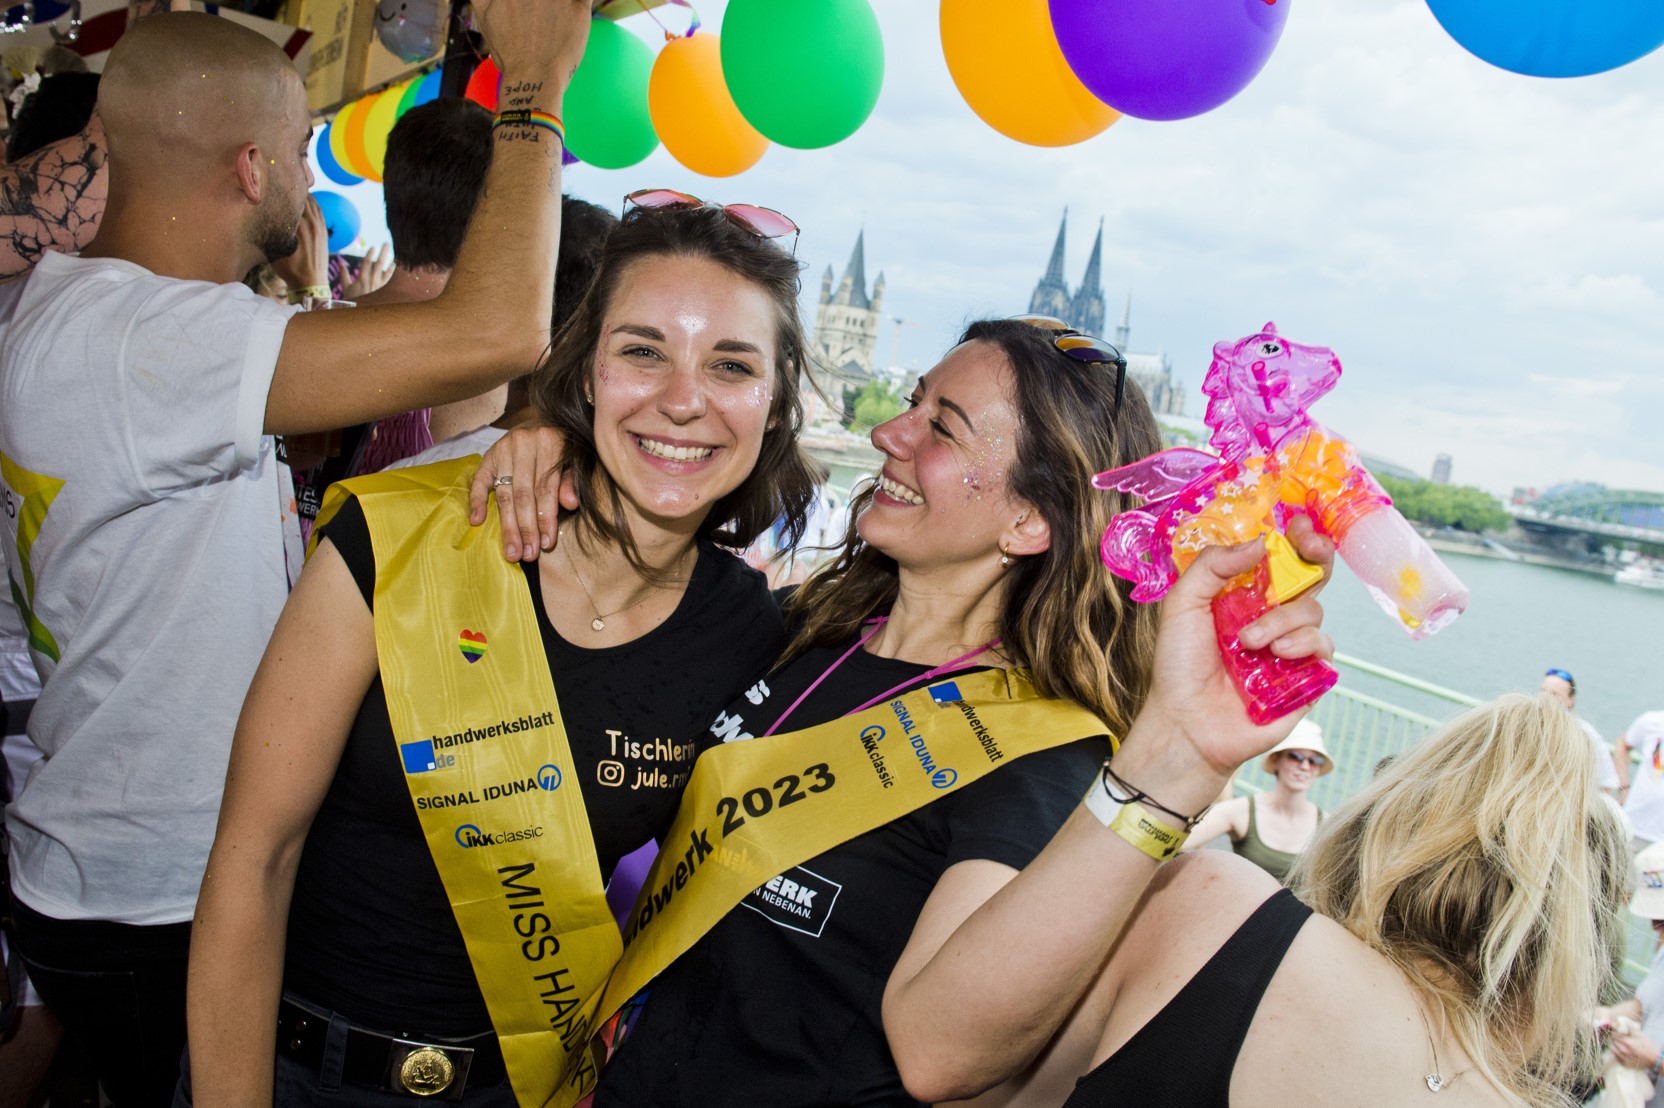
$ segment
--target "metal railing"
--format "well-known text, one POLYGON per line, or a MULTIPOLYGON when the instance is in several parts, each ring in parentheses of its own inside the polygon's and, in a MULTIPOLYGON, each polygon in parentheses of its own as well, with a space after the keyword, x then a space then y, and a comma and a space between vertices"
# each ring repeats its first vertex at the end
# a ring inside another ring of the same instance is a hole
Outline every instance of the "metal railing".
MULTIPOLYGON (((1383 759, 1400 754, 1444 721, 1340 683, 1314 707, 1311 717, 1323 730, 1324 741, 1336 764, 1333 772, 1319 779, 1310 791, 1312 799, 1321 809, 1332 810, 1363 786, 1383 759)), ((1483 703, 1479 699, 1343 654, 1336 654, 1335 662, 1345 668, 1464 708, 1483 703)), ((1236 778, 1238 793, 1261 792, 1271 788, 1272 780, 1255 761, 1242 768, 1236 778)))
MULTIPOLYGON (((1380 761, 1409 749, 1446 720, 1395 704, 1389 700, 1345 685, 1349 674, 1365 675, 1376 687, 1384 685, 1409 690, 1434 703, 1445 702, 1451 706, 1445 717, 1485 701, 1348 655, 1336 654, 1334 660, 1343 670, 1343 680, 1314 707, 1310 717, 1322 728, 1324 741, 1335 763, 1335 769, 1312 785, 1311 798, 1323 811, 1332 811, 1359 790, 1373 776, 1380 761)), ((1631 985, 1637 984, 1649 969, 1656 938, 1647 922, 1625 913, 1629 940, 1623 975, 1631 985)), ((1257 760, 1242 767, 1234 778, 1237 795, 1264 792, 1273 784, 1257 760)))

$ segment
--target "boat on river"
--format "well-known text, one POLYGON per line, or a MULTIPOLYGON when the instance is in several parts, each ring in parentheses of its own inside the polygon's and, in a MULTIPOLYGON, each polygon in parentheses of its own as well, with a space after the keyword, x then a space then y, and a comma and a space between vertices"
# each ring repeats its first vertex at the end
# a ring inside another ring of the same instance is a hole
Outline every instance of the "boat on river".
POLYGON ((1664 590, 1664 562, 1648 559, 1638 559, 1616 572, 1614 579, 1616 583, 1649 589, 1664 590))

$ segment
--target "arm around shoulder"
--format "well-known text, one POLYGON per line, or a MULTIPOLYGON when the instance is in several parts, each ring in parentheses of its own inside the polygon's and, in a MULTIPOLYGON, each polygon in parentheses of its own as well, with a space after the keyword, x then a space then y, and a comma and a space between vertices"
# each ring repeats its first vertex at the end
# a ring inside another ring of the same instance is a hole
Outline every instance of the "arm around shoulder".
POLYGON ((312 821, 333 778, 348 731, 377 670, 372 618, 346 564, 327 540, 319 546, 285 608, 252 683, 235 734, 217 832, 203 880, 193 927, 188 986, 188 1023, 194 1103, 201 1107, 270 1105, 277 1008, 280 996, 287 913, 301 851, 312 821), (271 789, 271 781, 285 781, 285 788, 271 789))

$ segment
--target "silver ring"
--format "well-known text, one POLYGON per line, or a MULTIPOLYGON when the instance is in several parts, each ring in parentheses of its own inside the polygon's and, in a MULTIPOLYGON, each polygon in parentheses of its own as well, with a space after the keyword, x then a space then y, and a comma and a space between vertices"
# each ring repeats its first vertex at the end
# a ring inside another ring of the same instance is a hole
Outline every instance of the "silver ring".
POLYGON ((506 486, 511 486, 513 482, 512 475, 497 476, 493 481, 491 486, 493 489, 506 486))

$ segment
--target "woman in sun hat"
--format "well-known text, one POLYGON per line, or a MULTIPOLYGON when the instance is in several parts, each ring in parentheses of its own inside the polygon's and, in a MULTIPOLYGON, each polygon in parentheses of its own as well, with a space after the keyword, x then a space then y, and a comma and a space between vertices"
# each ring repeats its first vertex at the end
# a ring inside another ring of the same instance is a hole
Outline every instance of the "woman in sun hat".
MULTIPOLYGON (((1635 890, 1629 904, 1630 913, 1650 922, 1656 936, 1661 940, 1654 953, 1649 970, 1633 997, 1610 1008, 1596 1008, 1592 1014, 1597 1027, 1610 1031, 1610 1061, 1629 1070, 1644 1071, 1656 1090, 1661 1084, 1659 1071, 1664 1064, 1664 979, 1664 842, 1643 848, 1633 859, 1635 890)), ((1655 1092, 1649 1099, 1637 1102, 1664 1108, 1664 1092, 1655 1092)), ((1615 1075, 1608 1069, 1607 1084, 1611 1091, 1615 1075)))
POLYGON ((1202 847, 1222 835, 1229 834, 1234 852, 1256 864, 1281 881, 1285 879, 1298 854, 1315 834, 1324 813, 1305 795, 1316 779, 1332 771, 1336 765, 1324 746, 1320 727, 1309 719, 1302 719, 1290 734, 1262 758, 1261 768, 1276 781, 1274 787, 1265 795, 1237 797, 1213 806, 1181 849, 1188 851, 1202 847))

